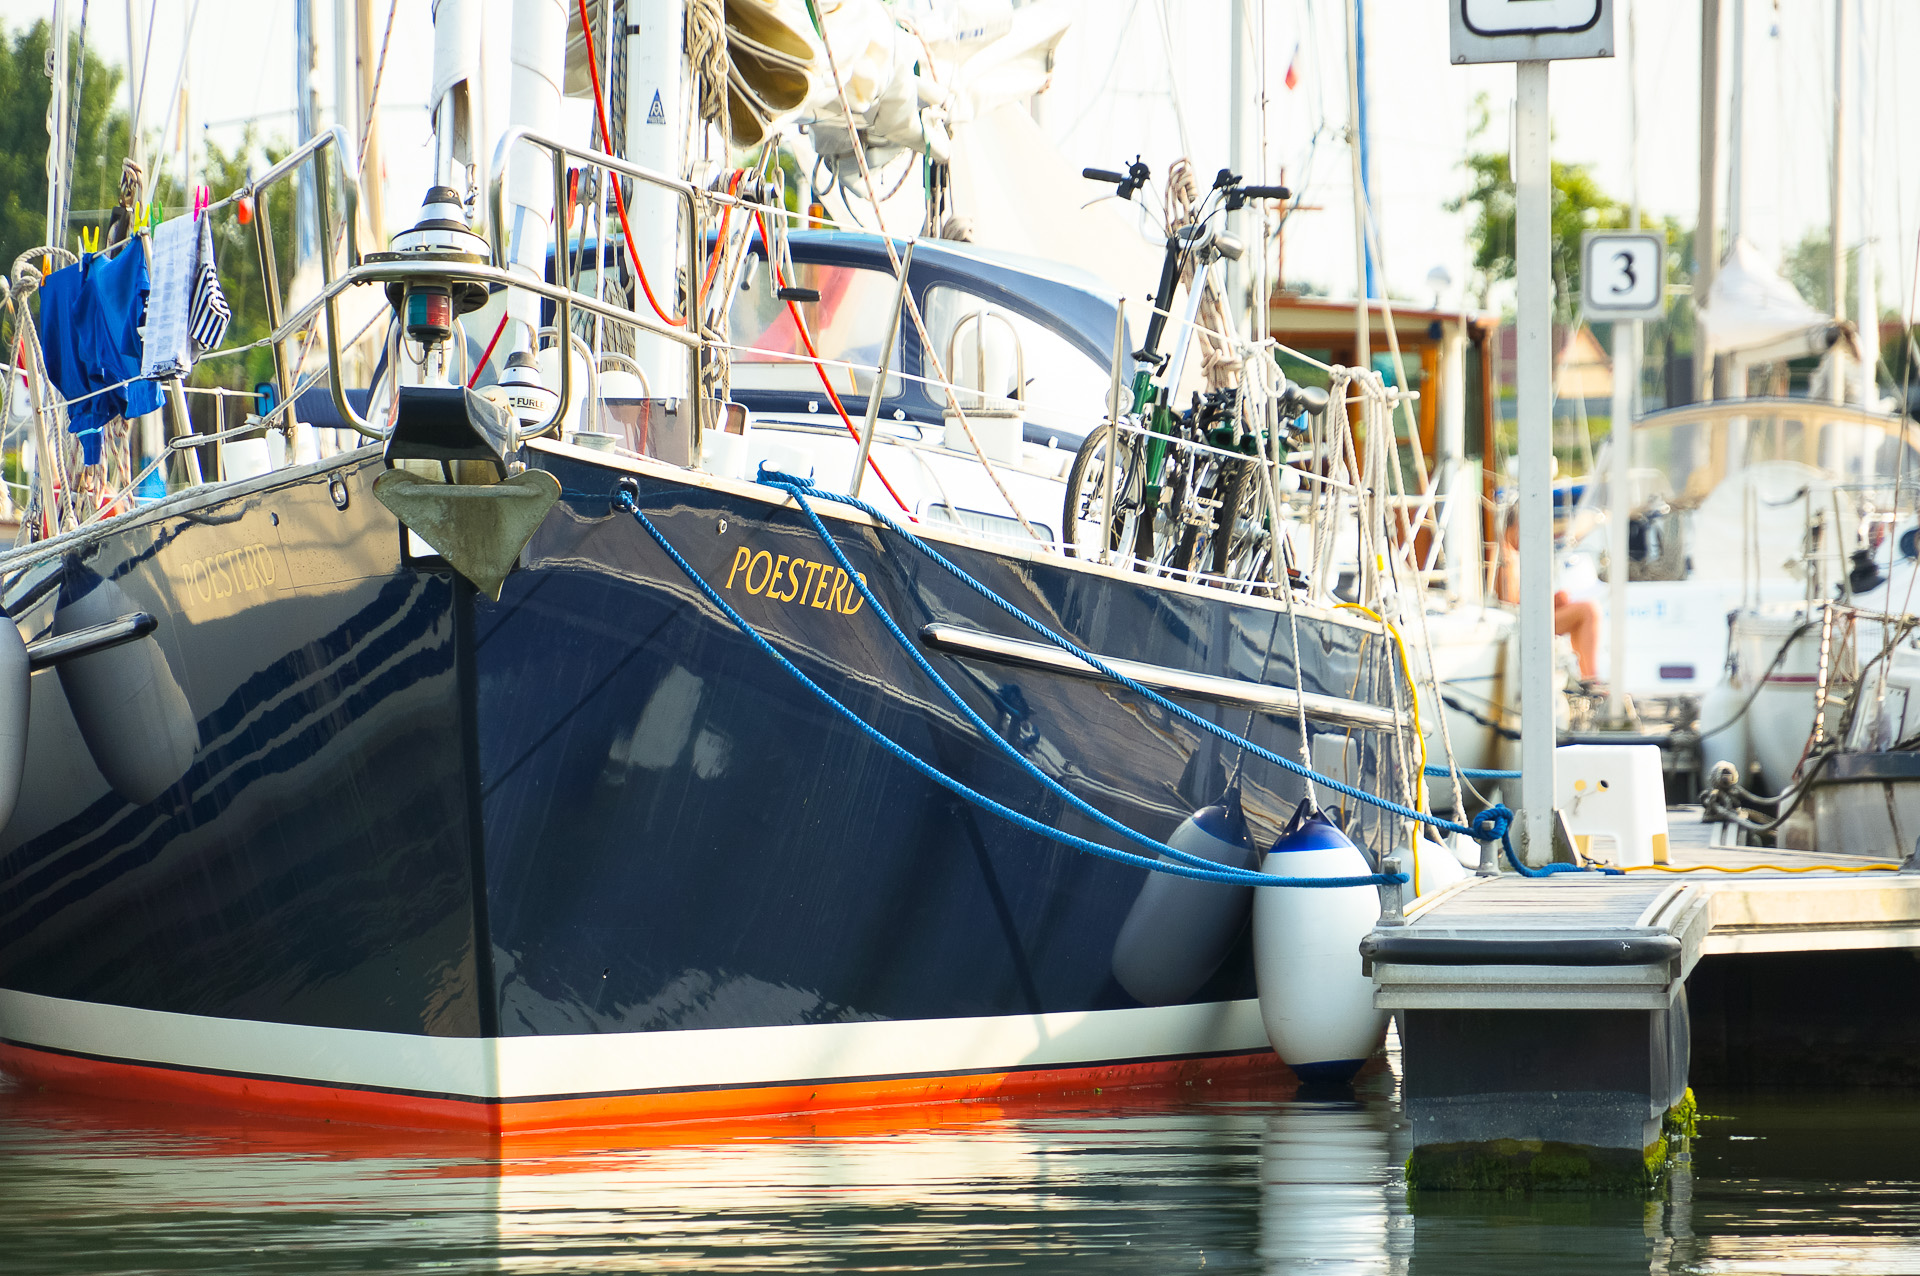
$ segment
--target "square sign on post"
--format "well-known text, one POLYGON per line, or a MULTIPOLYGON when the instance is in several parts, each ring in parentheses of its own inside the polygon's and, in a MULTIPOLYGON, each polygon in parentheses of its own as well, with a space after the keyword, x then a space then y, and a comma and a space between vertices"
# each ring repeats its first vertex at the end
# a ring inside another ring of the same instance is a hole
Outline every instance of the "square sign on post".
POLYGON ((1665 270, 1666 240, 1660 232, 1614 231, 1588 231, 1583 235, 1582 254, 1583 308, 1587 318, 1605 320, 1655 320, 1665 315, 1665 270))
POLYGON ((1450 0, 1450 57, 1455 64, 1613 57, 1613 0, 1450 0))

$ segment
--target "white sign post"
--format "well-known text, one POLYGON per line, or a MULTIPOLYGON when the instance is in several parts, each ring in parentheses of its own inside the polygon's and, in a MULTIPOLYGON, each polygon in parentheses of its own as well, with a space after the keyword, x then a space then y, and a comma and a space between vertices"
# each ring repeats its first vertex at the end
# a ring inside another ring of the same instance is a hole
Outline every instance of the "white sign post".
POLYGON ((1553 298, 1550 259, 1549 59, 1613 56, 1613 0, 1451 0, 1451 58, 1456 64, 1513 61, 1516 65, 1514 173, 1516 192, 1518 490, 1520 691, 1523 776, 1519 852, 1531 865, 1551 860, 1556 734, 1554 707, 1560 699, 1554 676, 1551 411, 1553 298))
POLYGON ((1582 247, 1583 308, 1588 318, 1615 320, 1611 438, 1608 450, 1609 535, 1608 540, 1609 626, 1609 722, 1620 725, 1625 719, 1626 590, 1628 555, 1628 522, 1632 513, 1630 436, 1641 346, 1640 321, 1659 318, 1664 314, 1666 291, 1666 242, 1663 233, 1635 231, 1586 231, 1582 247))

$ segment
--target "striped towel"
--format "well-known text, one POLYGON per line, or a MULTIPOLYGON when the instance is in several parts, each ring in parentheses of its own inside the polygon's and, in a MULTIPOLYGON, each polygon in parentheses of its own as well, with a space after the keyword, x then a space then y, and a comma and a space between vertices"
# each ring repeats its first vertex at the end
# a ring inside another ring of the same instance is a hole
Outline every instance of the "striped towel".
POLYGON ((189 314, 189 330, 197 351, 202 354, 218 347, 223 339, 231 319, 231 311, 220 285, 215 267, 211 228, 211 217, 203 214, 200 218, 200 231, 198 263, 189 314))

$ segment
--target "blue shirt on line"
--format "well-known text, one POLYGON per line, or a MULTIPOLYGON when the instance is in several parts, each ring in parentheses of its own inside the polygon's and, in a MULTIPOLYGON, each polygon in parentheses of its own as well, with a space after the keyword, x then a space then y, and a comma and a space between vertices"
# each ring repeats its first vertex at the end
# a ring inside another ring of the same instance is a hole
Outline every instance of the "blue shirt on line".
POLYGON ((85 465, 100 462, 104 426, 116 416, 135 417, 158 410, 163 398, 156 382, 141 380, 85 398, 81 397, 139 376, 142 350, 140 327, 144 321, 149 282, 145 252, 131 242, 115 255, 88 254, 77 264, 52 273, 41 285, 40 337, 50 380, 69 402, 69 429, 81 442, 85 465))

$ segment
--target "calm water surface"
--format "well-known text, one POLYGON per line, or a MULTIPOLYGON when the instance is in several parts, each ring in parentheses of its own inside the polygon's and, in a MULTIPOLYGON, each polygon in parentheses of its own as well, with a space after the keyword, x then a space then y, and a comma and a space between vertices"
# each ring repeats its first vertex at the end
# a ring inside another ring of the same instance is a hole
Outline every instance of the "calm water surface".
POLYGON ((1400 1169, 1407 1150, 1390 1071, 1365 1078, 1351 1099, 1310 1099, 1283 1088, 1126 1097, 1107 1107, 951 1107, 800 1123, 777 1122, 639 1137, 511 1145, 84 1101, 0 1088, 0 1273, 441 1271, 530 1273, 628 1270, 710 1272, 991 1270, 1103 1272, 1245 1271, 1496 1276, 1502 1273, 1920 1273, 1920 1097, 1705 1097, 1712 1113, 1667 1199, 1653 1204, 1597 1197, 1520 1198, 1407 1192, 1400 1169))

